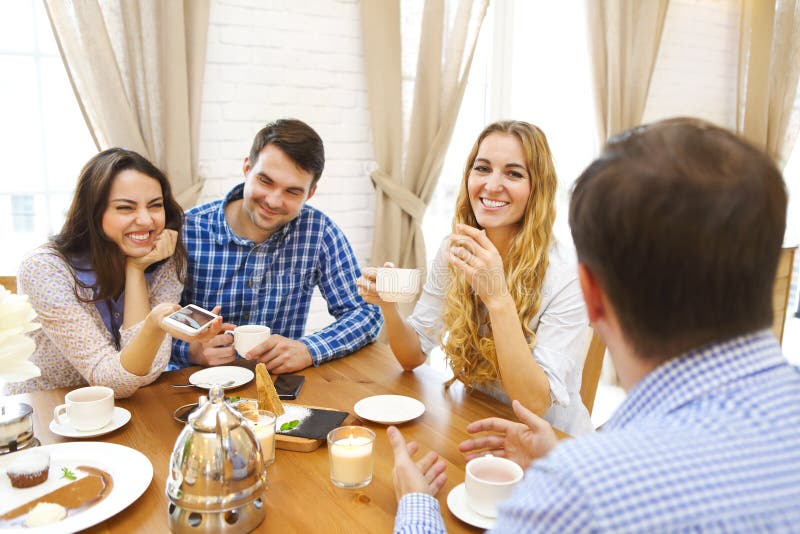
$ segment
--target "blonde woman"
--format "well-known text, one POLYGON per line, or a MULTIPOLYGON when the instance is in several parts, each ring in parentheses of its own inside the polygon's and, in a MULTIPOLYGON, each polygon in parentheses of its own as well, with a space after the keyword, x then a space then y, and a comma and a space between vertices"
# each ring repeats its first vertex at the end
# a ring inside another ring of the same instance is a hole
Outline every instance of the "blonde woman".
POLYGON ((477 139, 467 161, 453 223, 453 233, 444 242, 432 264, 426 283, 412 315, 404 321, 394 303, 382 301, 375 290, 376 268, 366 269, 358 281, 359 292, 368 302, 379 305, 384 317, 389 343, 400 364, 409 371, 422 364, 437 343, 443 350, 455 377, 468 387, 478 389, 504 400, 515 399, 547 419, 554 426, 575 436, 591 430, 589 415, 580 398, 581 375, 589 337, 588 322, 581 295, 575 264, 562 255, 553 237, 557 180, 546 136, 536 126, 520 121, 506 121, 489 124, 477 139))

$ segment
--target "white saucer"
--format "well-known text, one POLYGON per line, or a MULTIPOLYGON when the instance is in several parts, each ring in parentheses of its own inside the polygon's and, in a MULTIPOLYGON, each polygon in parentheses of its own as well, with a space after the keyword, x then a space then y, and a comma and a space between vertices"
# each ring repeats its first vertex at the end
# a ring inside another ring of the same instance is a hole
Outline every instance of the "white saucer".
POLYGON ((461 483, 450 491, 447 497, 447 505, 450 510, 457 518, 466 523, 479 528, 488 530, 494 528, 497 519, 484 516, 472 510, 467 504, 466 497, 465 484, 461 483))
POLYGON ((360 418, 374 422, 384 424, 397 424, 406 422, 414 419, 422 415, 425 411, 425 405, 418 400, 410 397, 398 395, 378 395, 362 399, 354 405, 354 411, 360 418))
POLYGON ((208 389, 214 384, 224 384, 231 381, 234 383, 224 387, 227 390, 232 389, 248 383, 254 378, 254 373, 250 370, 246 368, 237 366, 217 366, 207 368, 196 372, 189 376, 189 382, 197 387, 208 389))
POLYGON ((131 418, 131 413, 124 408, 115 406, 111 421, 106 425, 99 429, 87 431, 77 430, 70 423, 62 424, 54 419, 50 422, 49 428, 52 433, 65 437, 72 438, 86 438, 98 436, 111 432, 125 425, 131 418))

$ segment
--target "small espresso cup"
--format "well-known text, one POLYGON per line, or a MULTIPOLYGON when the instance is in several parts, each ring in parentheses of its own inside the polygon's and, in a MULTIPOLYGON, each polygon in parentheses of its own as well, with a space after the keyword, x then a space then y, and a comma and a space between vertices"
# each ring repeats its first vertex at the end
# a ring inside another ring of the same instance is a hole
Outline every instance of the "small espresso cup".
POLYGON ((376 289, 381 299, 387 302, 412 302, 416 297, 419 290, 421 275, 421 271, 417 269, 383 268, 378 268, 376 278, 376 289))
POLYGON ((234 337, 234 348, 242 357, 253 348, 269 338, 271 331, 269 327, 261 325, 241 325, 234 329, 226 332, 234 337))
POLYGON ((59 424, 72 426, 75 430, 84 431, 97 430, 107 425, 112 419, 114 408, 114 392, 111 388, 103 386, 91 386, 73 390, 66 394, 65 403, 54 408, 54 418, 59 424))
POLYGON ((467 504, 471 509, 481 515, 492 518, 497 517, 497 504, 509 498, 514 488, 523 478, 523 469, 516 463, 508 459, 489 455, 476 458, 467 463, 465 485, 467 504))

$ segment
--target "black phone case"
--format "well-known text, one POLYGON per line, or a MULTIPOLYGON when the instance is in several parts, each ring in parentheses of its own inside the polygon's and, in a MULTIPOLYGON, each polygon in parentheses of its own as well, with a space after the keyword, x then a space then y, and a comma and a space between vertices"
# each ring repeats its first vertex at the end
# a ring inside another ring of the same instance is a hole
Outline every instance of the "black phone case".
POLYGON ((283 400, 295 400, 304 382, 305 377, 301 375, 290 375, 279 375, 275 380, 274 385, 280 399, 283 400))

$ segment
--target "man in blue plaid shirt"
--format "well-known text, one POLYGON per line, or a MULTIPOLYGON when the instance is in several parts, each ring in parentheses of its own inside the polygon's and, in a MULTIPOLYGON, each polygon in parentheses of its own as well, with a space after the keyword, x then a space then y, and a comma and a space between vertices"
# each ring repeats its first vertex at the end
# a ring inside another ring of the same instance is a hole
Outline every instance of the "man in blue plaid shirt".
MULTIPOLYGON (((375 339, 383 323, 378 308, 368 304, 357 294, 355 282, 360 273, 352 248, 342 231, 324 213, 304 204, 314 194, 324 166, 323 141, 311 127, 299 120, 284 119, 271 122, 257 134, 243 167, 245 181, 232 189, 224 199, 196 207, 187 212, 183 232, 189 263, 182 304, 192 303, 221 313, 226 321, 225 329, 233 329, 236 325, 255 324, 270 326, 273 335, 243 356, 263 362, 272 374, 293 372, 349 354, 375 339), (314 287, 319 287, 336 322, 313 334, 303 336, 314 287)), ((175 339, 170 368, 179 368, 194 364, 217 365, 232 362, 236 357, 231 335, 221 334, 204 343, 186 343, 175 339)))
MULTIPOLYGON (((559 443, 547 423, 514 401, 514 410, 525 424, 492 418, 470 424, 468 432, 490 431, 460 444, 468 459, 489 450, 528 468, 510 499, 498 506, 497 532, 800 532, 800 370, 788 364, 772 331, 772 288, 785 229, 787 197, 781 174, 769 157, 726 130, 693 119, 672 119, 626 132, 608 142, 602 155, 577 179, 571 200, 570 223, 579 259, 579 276, 590 320, 607 344, 627 398, 600 432, 559 443)), ((396 532, 443 532, 444 528, 435 495, 445 482, 444 463, 433 452, 415 464, 400 432, 391 426, 388 431, 395 455, 394 485, 400 501, 395 526, 396 532)))

